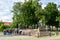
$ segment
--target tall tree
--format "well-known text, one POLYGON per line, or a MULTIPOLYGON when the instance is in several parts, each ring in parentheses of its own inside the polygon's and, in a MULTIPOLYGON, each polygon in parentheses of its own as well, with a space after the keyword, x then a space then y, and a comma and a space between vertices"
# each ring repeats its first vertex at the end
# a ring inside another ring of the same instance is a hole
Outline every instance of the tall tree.
POLYGON ((20 8, 21 4, 21 2, 16 2, 18 3, 14 3, 13 10, 13 23, 14 27, 19 27, 17 25, 19 24, 19 20, 20 10, 21 6, 20 8))
POLYGON ((39 20, 36 15, 37 14, 36 11, 40 9, 42 9, 40 3, 39 5, 38 1, 34 0, 30 0, 26 1, 23 3, 18 2, 14 4, 16 5, 13 6, 13 14, 14 12, 13 20, 13 24, 14 22, 16 26, 17 22, 18 24, 23 25, 29 27, 30 25, 34 25, 38 24, 39 20))
MULTIPOLYGON (((58 9, 56 4, 54 3, 48 3, 46 7, 45 6, 46 13, 46 17, 47 15, 46 20, 47 20, 46 24, 50 26, 55 26, 57 29, 58 31, 58 27, 59 23, 60 22, 56 21, 56 17, 58 17, 58 9)), ((52 28, 53 30, 53 27, 52 28)))

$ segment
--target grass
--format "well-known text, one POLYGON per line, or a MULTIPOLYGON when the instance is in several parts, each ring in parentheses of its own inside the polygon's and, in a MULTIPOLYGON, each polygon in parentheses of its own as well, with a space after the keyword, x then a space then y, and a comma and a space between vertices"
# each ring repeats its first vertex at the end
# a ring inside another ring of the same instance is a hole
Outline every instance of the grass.
POLYGON ((56 39, 56 40, 60 40, 60 39, 56 39))

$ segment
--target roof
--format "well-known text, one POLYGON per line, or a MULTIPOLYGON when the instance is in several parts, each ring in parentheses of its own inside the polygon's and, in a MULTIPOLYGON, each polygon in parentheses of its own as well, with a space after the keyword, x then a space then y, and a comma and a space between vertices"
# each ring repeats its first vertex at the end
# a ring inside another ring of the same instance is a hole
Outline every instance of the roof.
POLYGON ((4 22, 4 24, 12 24, 12 22, 4 22))

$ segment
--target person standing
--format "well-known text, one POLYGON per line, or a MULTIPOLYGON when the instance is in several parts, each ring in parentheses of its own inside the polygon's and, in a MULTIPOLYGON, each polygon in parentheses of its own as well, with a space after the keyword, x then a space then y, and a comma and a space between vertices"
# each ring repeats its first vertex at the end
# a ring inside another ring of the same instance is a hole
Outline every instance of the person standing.
POLYGON ((5 29, 3 31, 5 36, 7 34, 7 30, 5 29))

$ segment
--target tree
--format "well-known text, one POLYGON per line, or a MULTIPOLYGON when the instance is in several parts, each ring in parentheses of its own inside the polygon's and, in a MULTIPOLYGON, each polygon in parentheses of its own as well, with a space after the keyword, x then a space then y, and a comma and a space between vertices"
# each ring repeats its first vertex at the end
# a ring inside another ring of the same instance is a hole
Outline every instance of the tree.
MULTIPOLYGON (((47 15, 46 20, 47 20, 46 24, 50 26, 52 26, 52 30, 53 30, 53 26, 55 26, 57 29, 58 31, 58 27, 59 23, 60 22, 56 21, 56 17, 58 17, 58 9, 56 4, 54 3, 48 3, 46 7, 45 6, 46 13, 46 17, 47 15)), ((50 30, 51 30, 51 29, 50 28, 50 30)))
MULTIPOLYGON (((56 21, 59 21, 59 27, 60 25, 60 10, 57 10, 59 11, 58 16, 57 18, 56 16, 56 21)), ((57 7, 60 9, 60 5, 57 7)))
POLYGON ((45 8, 45 9, 47 13, 46 13, 48 17, 46 18, 47 20, 47 24, 50 25, 55 26, 55 24, 54 24, 56 21, 56 17, 58 16, 58 12, 57 5, 54 3, 48 3, 46 7, 45 8), (52 19, 51 20, 51 18, 52 18, 52 19))
POLYGON ((0 31, 4 31, 3 30, 10 27, 9 25, 5 25, 1 20, 0 22, 0 31))
POLYGON ((13 7, 13 12, 12 10, 13 14, 13 27, 17 27, 15 28, 19 27, 17 25, 19 24, 19 20, 20 10, 21 3, 20 2, 16 2, 18 3, 15 3, 13 7))
POLYGON ((60 11, 59 9, 58 17, 56 17, 56 21, 58 21, 59 22, 59 26, 60 26, 60 11))
POLYGON ((4 28, 2 26, 5 24, 1 21, 0 22, 0 31, 4 28))
POLYGON ((38 1, 34 0, 29 0, 27 1, 26 1, 23 3, 18 2, 14 4, 16 5, 13 6, 13 14, 14 12, 13 20, 13 24, 14 22, 16 26, 17 22, 18 24, 23 26, 23 25, 27 27, 28 29, 29 27, 30 26, 38 24, 39 20, 36 15, 38 13, 35 11, 42 9, 40 3, 39 5, 38 1))
MULTIPOLYGON (((59 11, 58 13, 58 17, 56 17, 56 21, 58 21, 59 23, 59 25, 60 27, 60 10, 57 11, 59 11)), ((60 9, 60 5, 57 7, 60 9)))

